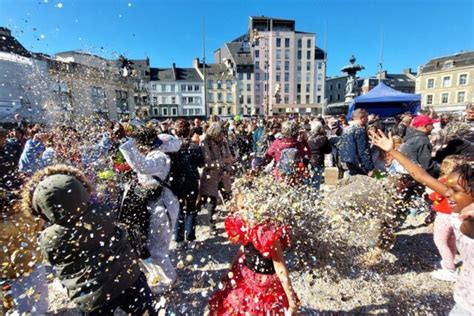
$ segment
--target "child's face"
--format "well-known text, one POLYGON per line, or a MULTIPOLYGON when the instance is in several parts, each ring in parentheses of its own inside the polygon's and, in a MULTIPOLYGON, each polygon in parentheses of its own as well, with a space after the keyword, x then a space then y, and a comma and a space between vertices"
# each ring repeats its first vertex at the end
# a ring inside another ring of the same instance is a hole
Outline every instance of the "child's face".
POLYGON ((447 185, 449 189, 446 194, 448 201, 450 207, 453 212, 458 213, 463 209, 473 202, 473 192, 468 192, 459 181, 460 175, 456 173, 452 173, 448 176, 447 185))

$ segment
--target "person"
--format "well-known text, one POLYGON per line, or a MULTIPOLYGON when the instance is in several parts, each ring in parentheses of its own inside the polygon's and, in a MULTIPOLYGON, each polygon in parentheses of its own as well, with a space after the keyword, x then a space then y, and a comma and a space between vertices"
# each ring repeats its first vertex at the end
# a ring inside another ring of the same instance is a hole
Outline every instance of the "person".
MULTIPOLYGON (((210 315, 283 315, 287 312, 292 314, 297 312, 300 304, 299 298, 292 285, 288 269, 285 262, 284 254, 290 244, 290 228, 280 223, 268 213, 259 211, 259 216, 252 215, 256 210, 247 208, 252 206, 247 194, 240 192, 235 195, 234 201, 237 206, 237 211, 227 217, 225 221, 225 229, 231 242, 241 245, 232 263, 230 271, 223 277, 224 286, 212 295, 209 301, 210 315)), ((270 198, 263 188, 252 187, 250 191, 255 192, 261 190, 261 198, 256 199, 263 204, 270 198)), ((267 187, 273 185, 266 180, 267 187)))
POLYGON ((114 224, 113 219, 108 216, 109 209, 103 205, 95 204, 91 197, 92 187, 82 172, 75 168, 63 165, 48 166, 36 173, 25 186, 22 195, 22 207, 24 212, 31 212, 45 221, 47 226, 41 233, 39 240, 40 247, 45 258, 54 269, 60 281, 67 290, 68 296, 85 315, 112 315, 119 306, 123 311, 139 316, 146 312, 150 315, 157 315, 153 295, 148 286, 144 275, 140 270, 137 259, 127 239, 126 232, 114 224))
POLYGON ((177 284, 177 275, 175 269, 170 260, 169 249, 179 210, 179 201, 172 191, 167 181, 170 169, 170 160, 166 153, 177 152, 181 145, 181 141, 170 134, 158 134, 157 129, 142 128, 135 133, 134 138, 130 138, 118 148, 126 161, 137 175, 138 183, 145 188, 152 190, 162 190, 158 197, 148 201, 146 206, 149 213, 148 239, 147 247, 151 256, 142 262, 148 272, 149 283, 155 293, 161 293, 177 284))
POLYGON ((257 169, 263 165, 265 153, 268 148, 268 133, 265 127, 267 124, 263 119, 259 119, 257 123, 255 128, 252 134, 252 139, 253 151, 254 157, 252 163, 252 169, 257 169))
POLYGON ((402 138, 402 139, 405 137, 408 127, 410 127, 411 123, 413 118, 411 114, 408 113, 403 115, 401 121, 397 126, 397 127, 394 132, 394 135, 396 135, 402 138))
POLYGON ((435 154, 434 159, 437 163, 441 163, 447 156, 454 155, 462 155, 469 161, 474 161, 474 145, 468 140, 468 136, 471 131, 470 125, 464 122, 452 122, 445 126, 445 138, 441 147, 435 154))
POLYGON ((22 152, 21 145, 17 142, 7 139, 7 131, 2 127, 0 127, 0 187, 9 190, 16 190, 20 188, 21 182, 18 173, 18 162, 22 152))
MULTIPOLYGON (((429 197, 433 202, 433 210, 437 212, 434 223, 433 239, 442 259, 440 264, 441 268, 431 273, 431 276, 436 279, 451 282, 455 282, 456 278, 455 264, 454 261, 457 249, 456 248, 454 232, 451 222, 451 210, 448 199, 436 192, 432 192, 429 197)), ((456 167, 466 163, 462 156, 449 156, 443 160, 441 167, 441 178, 438 180, 443 183, 447 182, 447 177, 456 167)))
POLYGON ((31 176, 37 171, 53 163, 57 154, 55 150, 50 146, 46 146, 51 143, 49 143, 51 137, 50 133, 42 132, 39 127, 34 127, 31 132, 32 132, 32 138, 28 139, 23 150, 20 157, 18 166, 19 170, 27 175, 31 176))
POLYGON ((446 185, 432 176, 423 168, 415 163, 408 157, 401 152, 394 149, 393 139, 390 134, 388 138, 383 132, 379 131, 378 134, 372 134, 371 137, 373 143, 385 151, 391 154, 410 174, 415 180, 426 185, 429 188, 447 198, 450 207, 453 213, 451 220, 456 237, 456 244, 463 260, 463 268, 457 278, 454 291, 454 299, 456 304, 451 311, 450 315, 468 315, 474 313, 474 284, 472 281, 474 277, 474 193, 473 185, 474 177, 471 165, 465 164, 455 167, 453 171, 448 175, 446 185))
POLYGON ((170 175, 170 183, 172 190, 176 195, 179 200, 180 206, 175 233, 175 240, 178 244, 177 248, 193 248, 196 237, 195 233, 197 212, 197 204, 199 188, 199 175, 198 168, 204 167, 204 154, 202 148, 191 140, 190 122, 179 118, 174 125, 174 132, 181 142, 181 146, 178 152, 168 154, 171 160, 170 175))
POLYGON ((432 146, 428 137, 433 129, 434 122, 428 115, 418 115, 413 119, 411 127, 407 129, 406 135, 403 140, 404 141, 399 150, 414 162, 418 164, 434 177, 437 177, 439 173, 439 165, 431 158, 432 146))
MULTIPOLYGON (((309 145, 305 139, 297 140, 300 133, 298 122, 294 121, 286 121, 282 123, 282 129, 281 131, 283 138, 277 138, 270 146, 265 156, 265 160, 267 163, 273 160, 275 161, 273 172, 274 178, 282 182, 286 176, 280 167, 283 150, 291 149, 296 149, 299 157, 298 157, 297 161, 289 162, 298 164, 303 163, 306 167, 312 154, 309 145)), ((300 166, 293 166, 296 167, 300 166)))
POLYGON ((324 127, 322 123, 318 121, 313 121, 311 124, 311 132, 308 140, 308 144, 311 152, 311 157, 310 162, 313 174, 311 182, 312 186, 319 192, 322 179, 322 175, 324 174, 324 155, 331 153, 332 149, 331 145, 325 133, 324 127))
POLYGON ((215 218, 214 218, 217 205, 217 200, 219 197, 219 191, 222 191, 222 195, 226 198, 231 195, 231 167, 234 161, 221 124, 214 115, 211 119, 213 121, 206 132, 206 137, 201 146, 203 148, 205 163, 200 179, 200 199, 198 208, 202 208, 207 202, 209 205, 209 223, 211 235, 216 233, 215 218))
POLYGON ((42 221, 32 216, 30 212, 24 212, 20 206, 20 197, 17 192, 12 191, 2 188, 0 191, 0 212, 1 216, 0 227, 1 234, 0 239, 0 260, 1 272, 0 277, 5 283, 10 285, 11 298, 13 304, 2 304, 8 307, 7 315, 45 314, 48 309, 48 290, 46 278, 46 270, 43 264, 43 258, 37 244, 37 234, 42 230, 42 221))
POLYGON ((370 154, 370 147, 366 127, 368 120, 368 112, 363 109, 358 109, 353 112, 353 118, 354 124, 343 132, 338 144, 339 148, 339 157, 342 164, 345 164, 345 168, 350 176, 357 175, 371 175, 374 167, 370 154))

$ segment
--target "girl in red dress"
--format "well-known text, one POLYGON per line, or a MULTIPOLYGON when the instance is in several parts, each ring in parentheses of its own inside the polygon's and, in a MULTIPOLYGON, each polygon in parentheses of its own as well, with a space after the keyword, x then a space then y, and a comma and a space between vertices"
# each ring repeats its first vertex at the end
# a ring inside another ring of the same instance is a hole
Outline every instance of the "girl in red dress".
POLYGON ((209 302, 211 315, 284 315, 286 311, 292 314, 296 312, 299 306, 299 299, 292 286, 288 270, 284 258, 283 253, 290 243, 290 233, 289 228, 267 212, 269 204, 265 205, 259 203, 264 195, 244 194, 237 194, 235 198, 238 211, 228 216, 225 221, 225 228, 231 242, 241 245, 238 254, 233 261, 231 269, 224 278, 224 287, 213 294, 209 302), (248 211, 248 204, 244 201, 253 200, 253 205, 260 205, 256 211, 248 211))

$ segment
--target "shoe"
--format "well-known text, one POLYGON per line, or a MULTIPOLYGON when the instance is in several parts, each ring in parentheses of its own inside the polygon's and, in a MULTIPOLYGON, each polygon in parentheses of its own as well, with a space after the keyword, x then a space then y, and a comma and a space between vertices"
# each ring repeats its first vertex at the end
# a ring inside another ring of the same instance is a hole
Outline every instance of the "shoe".
POLYGON ((452 282, 456 282, 457 276, 456 272, 454 270, 444 269, 439 269, 437 270, 432 272, 431 274, 432 278, 443 281, 452 282))

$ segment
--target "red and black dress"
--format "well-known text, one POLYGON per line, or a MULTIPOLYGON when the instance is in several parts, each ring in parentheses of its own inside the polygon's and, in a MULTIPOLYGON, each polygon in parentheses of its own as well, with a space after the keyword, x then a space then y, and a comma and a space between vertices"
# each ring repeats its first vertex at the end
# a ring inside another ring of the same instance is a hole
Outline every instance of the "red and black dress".
POLYGON ((281 283, 275 271, 271 255, 271 248, 279 239, 284 248, 290 244, 290 236, 287 228, 269 223, 263 223, 250 227, 240 217, 230 216, 225 219, 225 228, 232 243, 241 243, 244 247, 244 253, 232 267, 223 289, 213 294, 209 302, 210 308, 210 315, 283 315, 289 305, 288 300, 281 283))

